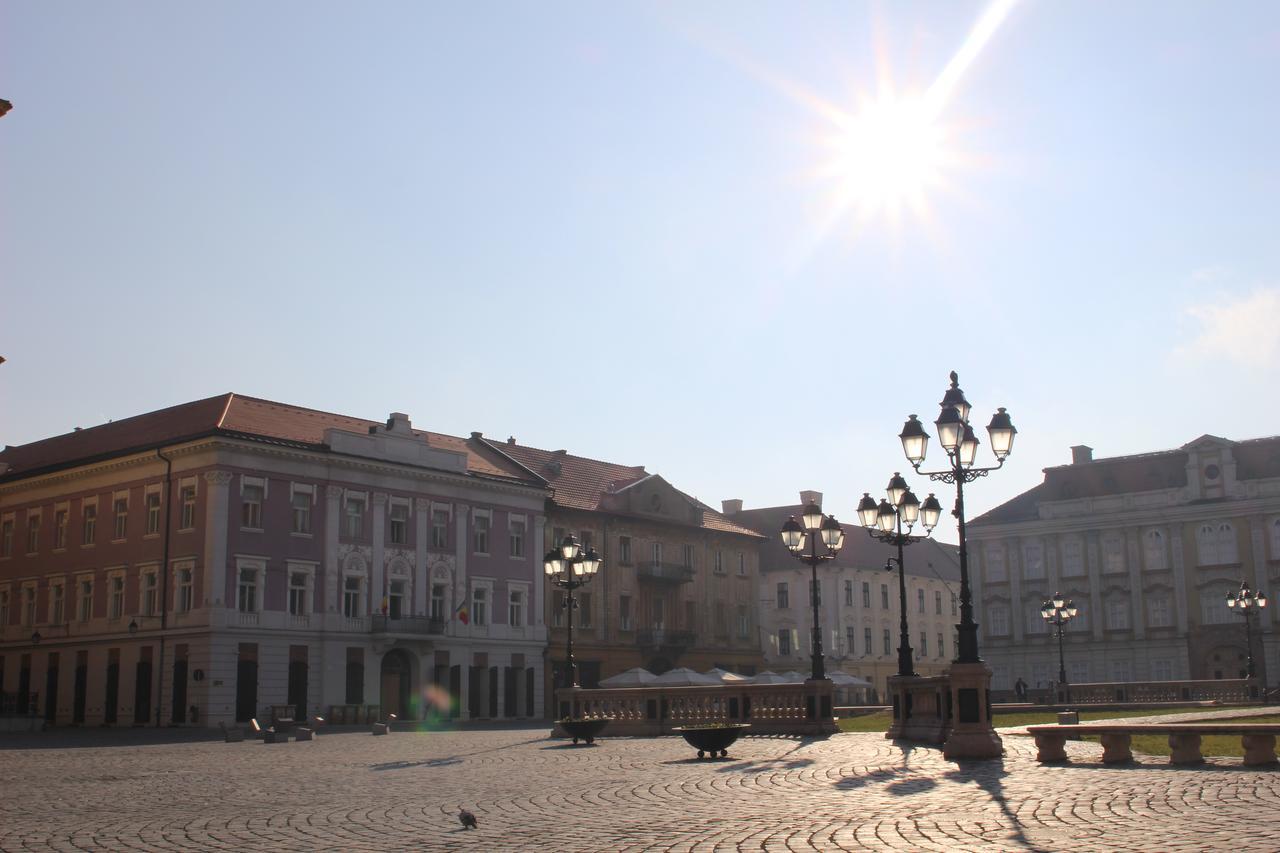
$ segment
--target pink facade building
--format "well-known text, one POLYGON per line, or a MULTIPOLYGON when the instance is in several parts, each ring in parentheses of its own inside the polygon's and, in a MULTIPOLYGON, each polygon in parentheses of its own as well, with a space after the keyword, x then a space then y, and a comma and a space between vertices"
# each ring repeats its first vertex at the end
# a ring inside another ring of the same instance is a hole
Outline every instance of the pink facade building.
POLYGON ((478 719, 541 716, 545 639, 542 569, 547 484, 487 445, 477 434, 466 439, 414 429, 403 413, 376 422, 227 394, 3 450, 0 454, 0 686, 8 711, 31 712, 55 724, 192 724, 206 726, 270 717, 273 706, 294 705, 300 714, 361 721, 395 712, 402 720, 437 713, 478 719))

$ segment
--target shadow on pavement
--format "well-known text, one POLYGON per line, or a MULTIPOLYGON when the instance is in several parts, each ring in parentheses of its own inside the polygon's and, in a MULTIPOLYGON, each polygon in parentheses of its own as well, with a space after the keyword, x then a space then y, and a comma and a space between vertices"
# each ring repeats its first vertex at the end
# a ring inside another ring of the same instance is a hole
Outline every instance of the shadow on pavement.
POLYGON ((133 747, 168 744, 211 742, 221 741, 223 737, 219 731, 200 728, 175 727, 171 728, 136 727, 122 728, 113 727, 89 728, 65 727, 40 732, 0 733, 0 750, 22 750, 133 747))

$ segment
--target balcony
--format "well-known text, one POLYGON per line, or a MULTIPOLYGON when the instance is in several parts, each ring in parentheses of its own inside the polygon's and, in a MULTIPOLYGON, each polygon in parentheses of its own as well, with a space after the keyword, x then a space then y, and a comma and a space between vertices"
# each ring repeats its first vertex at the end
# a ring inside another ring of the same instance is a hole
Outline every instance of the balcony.
POLYGON ((371 633, 409 634, 414 635, 441 635, 445 633, 445 621, 441 619, 435 619, 423 616, 416 616, 396 618, 376 614, 372 618, 371 633))
POLYGON ((660 629, 644 629, 637 632, 637 645, 642 648, 657 648, 682 649, 691 647, 695 645, 696 637, 695 633, 691 631, 668 630, 660 629))
POLYGON ((637 578, 641 580, 648 580, 662 583, 679 584, 691 582, 694 577, 694 571, 692 567, 674 564, 649 562, 638 564, 636 568, 637 578))

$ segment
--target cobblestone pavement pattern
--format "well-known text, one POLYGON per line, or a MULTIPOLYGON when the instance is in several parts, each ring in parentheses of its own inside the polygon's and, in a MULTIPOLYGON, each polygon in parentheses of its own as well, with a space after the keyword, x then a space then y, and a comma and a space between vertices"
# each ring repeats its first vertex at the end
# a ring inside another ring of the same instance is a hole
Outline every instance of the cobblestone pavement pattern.
POLYGON ((841 734, 822 741, 759 736, 738 741, 727 760, 698 761, 682 739, 602 739, 589 748, 548 739, 542 729, 432 733, 326 733, 310 744, 187 742, 128 747, 12 748, 32 741, 5 741, 0 756, 0 846, 5 850, 532 850, 563 851, 704 850, 1048 850, 1147 851, 1280 849, 1280 823, 1266 817, 1280 813, 1280 771, 1243 769, 1237 759, 1214 760, 1199 769, 1172 768, 1155 760, 1131 767, 1102 767, 1096 744, 1069 743, 1072 765, 1040 767, 1030 738, 1007 736, 1004 760, 956 765, 931 748, 901 748, 874 734, 841 734), (455 818, 460 804, 478 815, 479 831, 463 831, 455 818))

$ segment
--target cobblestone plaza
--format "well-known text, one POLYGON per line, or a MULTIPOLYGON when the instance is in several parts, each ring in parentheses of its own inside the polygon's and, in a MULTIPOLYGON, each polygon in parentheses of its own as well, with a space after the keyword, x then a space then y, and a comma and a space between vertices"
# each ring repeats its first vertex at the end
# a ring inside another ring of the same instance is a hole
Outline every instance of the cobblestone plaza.
POLYGON ((1131 767, 1103 767, 1096 744, 1070 744, 1071 765, 1039 767, 1030 738, 1007 736, 1004 760, 961 765, 944 761, 937 749, 896 745, 875 734, 842 734, 823 740, 765 737, 743 738, 722 761, 698 761, 681 738, 603 739, 589 748, 547 738, 545 728, 430 733, 326 733, 310 743, 269 744, 196 741, 104 746, 116 733, 76 732, 0 739, 0 846, 5 850, 583 850, 1127 850, 1280 849, 1280 771, 1244 769, 1237 759, 1211 759, 1203 768, 1172 768, 1156 757, 1131 767), (478 815, 479 831, 464 832, 455 817, 460 804, 478 815))

